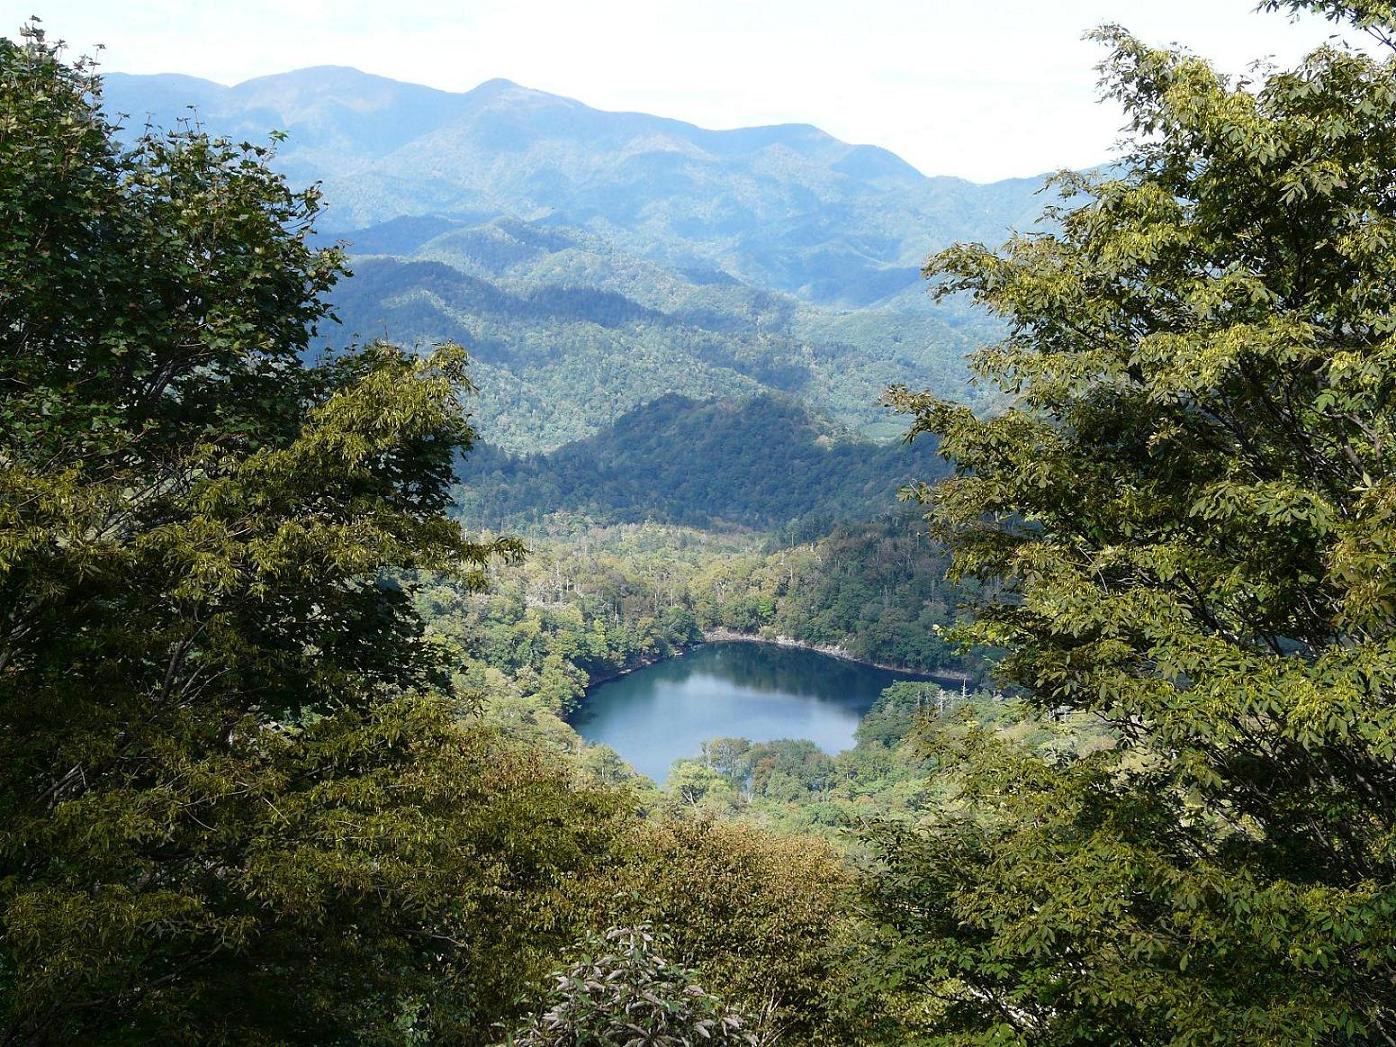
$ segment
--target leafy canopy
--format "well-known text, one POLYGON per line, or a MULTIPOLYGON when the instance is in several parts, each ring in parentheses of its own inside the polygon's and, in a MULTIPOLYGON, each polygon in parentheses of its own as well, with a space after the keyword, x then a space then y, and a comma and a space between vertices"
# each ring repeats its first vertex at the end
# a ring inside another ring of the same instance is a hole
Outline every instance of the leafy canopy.
MULTIPOLYGON (((308 243, 319 194, 292 191, 269 169, 269 150, 188 132, 148 133, 124 150, 100 110, 100 82, 88 63, 69 65, 35 26, 20 41, 0 40, 0 813, 0 1042, 147 1042, 194 1036, 243 1041, 382 1036, 412 1013, 420 1026, 458 1030, 514 999, 508 978, 530 970, 527 908, 602 851, 616 803, 486 735, 458 727, 455 709, 433 689, 446 680, 440 652, 424 639, 402 572, 425 571, 470 582, 489 558, 516 554, 513 541, 473 542, 445 515, 453 458, 470 444, 464 353, 450 346, 419 359, 380 344, 310 367, 303 358, 342 259, 308 243), (546 824, 548 831, 502 840, 500 826, 546 824), (508 941, 513 969, 490 953, 508 941), (510 893, 513 878, 538 890, 510 893)), ((565 897, 549 919, 569 941, 565 897)))
MULTIPOLYGON (((1130 114, 1134 150, 1116 172, 1060 178, 1078 206, 1060 213, 1059 233, 1016 237, 998 251, 964 244, 935 256, 926 269, 945 293, 966 291, 1007 320, 1007 337, 976 356, 975 371, 1015 399, 993 418, 900 388, 891 397, 958 467, 956 477, 919 491, 935 532, 952 545, 955 574, 1008 580, 1012 593, 984 607, 968 638, 1004 649, 1003 673, 1045 714, 1074 709, 1103 717, 1119 744, 1088 756, 1031 757, 972 733, 941 752, 973 813, 945 817, 925 832, 885 831, 877 903, 895 932, 884 972, 899 991, 918 995, 946 1042, 1387 1042, 1396 1031, 1396 574, 1396 122, 1396 60, 1331 43, 1257 83, 1231 82, 1198 57, 1149 47, 1117 28, 1103 28, 1105 88, 1130 114)), ((1389 35, 1390 5, 1270 4, 1316 8, 1389 35)))
POLYGON ((506 1043, 514 1047, 573 1047, 577 1045, 624 1047, 641 1044, 656 1047, 687 1047, 700 1043, 755 1046, 760 1042, 741 1016, 726 1009, 694 980, 695 972, 671 964, 659 951, 664 945, 648 927, 610 929, 602 936, 591 936, 584 944, 587 953, 568 969, 556 974, 546 1009, 506 1043))

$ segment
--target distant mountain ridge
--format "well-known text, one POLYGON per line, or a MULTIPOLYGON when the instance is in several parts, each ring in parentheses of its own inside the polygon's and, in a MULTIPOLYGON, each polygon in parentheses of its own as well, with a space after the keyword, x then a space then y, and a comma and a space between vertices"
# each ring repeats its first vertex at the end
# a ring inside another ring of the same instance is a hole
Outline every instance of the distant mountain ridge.
POLYGON ((289 133, 278 162, 294 182, 322 181, 331 206, 325 228, 342 234, 407 216, 487 217, 504 215, 587 230, 637 254, 682 270, 717 270, 742 281, 826 304, 861 306, 898 297, 919 284, 919 268, 930 251, 962 239, 998 243, 1014 228, 1028 227, 1041 211, 1040 177, 980 185, 952 177, 927 177, 886 149, 843 142, 812 126, 796 124, 714 131, 650 114, 601 111, 564 97, 493 79, 459 94, 330 66, 262 77, 229 87, 183 75, 105 75, 105 106, 140 126, 148 116, 163 127, 194 114, 210 130, 260 142, 274 128, 289 133))
MULTIPOLYGON (((1036 178, 981 185, 950 177, 929 178, 887 150, 844 143, 812 126, 795 124, 716 131, 643 113, 611 113, 499 79, 458 94, 370 75, 344 67, 315 67, 225 86, 187 76, 105 76, 103 102, 109 114, 127 114, 127 133, 194 120, 211 133, 259 143, 285 130, 276 163, 294 185, 322 182, 329 208, 320 221, 323 239, 347 241, 353 273, 332 295, 344 327, 324 332, 327 345, 381 337, 407 345, 453 338, 471 350, 478 386, 475 421, 485 441, 514 453, 544 452, 603 434, 621 417, 672 393, 696 402, 744 401, 767 394, 802 401, 819 416, 873 438, 892 437, 902 426, 877 403, 888 384, 900 382, 973 401, 963 356, 993 331, 962 302, 930 303, 919 270, 931 250, 958 240, 998 241, 1032 223, 1045 201, 1036 178)), ((695 409, 684 415, 762 427, 749 410, 729 415, 695 409)))
POLYGON ((975 344, 974 329, 959 313, 878 309, 836 310, 742 283, 716 269, 677 270, 628 253, 600 237, 580 230, 506 217, 477 222, 418 215, 354 233, 353 277, 337 287, 333 299, 344 326, 327 333, 327 343, 384 337, 403 342, 453 340, 470 348, 479 395, 476 421, 487 440, 516 452, 547 450, 600 431, 620 414, 673 391, 693 398, 748 397, 767 390, 802 399, 819 412, 870 435, 891 436, 902 427, 877 403, 886 386, 898 380, 962 395, 966 390, 963 356, 975 344))

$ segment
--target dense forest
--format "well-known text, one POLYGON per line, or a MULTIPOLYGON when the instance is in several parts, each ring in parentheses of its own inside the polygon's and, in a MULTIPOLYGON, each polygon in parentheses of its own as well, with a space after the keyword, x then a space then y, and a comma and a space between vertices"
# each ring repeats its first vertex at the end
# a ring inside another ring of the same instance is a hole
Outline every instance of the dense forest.
MULTIPOLYGON (((533 545, 525 562, 494 570, 484 593, 440 577, 424 578, 415 595, 417 610, 433 638, 450 646, 456 690, 482 697, 491 717, 512 717, 512 729, 574 750, 582 743, 563 721, 591 683, 680 652, 715 630, 838 648, 850 656, 979 683, 988 669, 983 658, 962 654, 943 633, 958 617, 959 592, 945 580, 943 552, 910 529, 904 519, 841 529, 823 541, 765 552, 751 536, 719 536, 696 530, 652 525, 585 527, 585 541, 560 537, 533 545), (911 608, 917 617, 887 611, 888 607, 911 608)), ((613 761, 613 755, 593 753, 597 760, 613 761)))
POLYGON ((926 447, 875 443, 821 423, 799 402, 766 394, 743 401, 696 401, 669 393, 625 414, 600 434, 540 456, 517 458, 482 449, 461 464, 463 514, 497 529, 531 530, 553 513, 579 513, 599 522, 660 522, 719 529, 735 527, 776 532, 789 542, 819 538, 837 524, 893 512, 901 487, 942 473, 945 465, 926 447))
MULTIPOLYGON (((477 446, 475 385, 499 377, 456 344, 326 346, 347 257, 315 231, 324 197, 287 181, 270 147, 183 128, 121 130, 104 114, 102 77, 30 24, 0 59, 0 1044, 265 1043, 993 1045, 1267 1043, 1364 1046, 1396 1040, 1396 577, 1396 122, 1396 17, 1389 3, 1266 0, 1268 11, 1318 10, 1365 44, 1324 41, 1297 66, 1230 79, 1199 57, 1101 28, 1103 90, 1129 115, 1131 144, 1109 170, 1063 176, 1052 228, 938 251, 925 266, 937 294, 972 299, 997 317, 969 367, 989 393, 973 403, 907 384, 886 391, 913 448, 865 444, 764 389, 713 401, 711 388, 567 433, 586 441, 522 460, 477 446), (576 735, 566 718, 592 682, 692 646, 720 629, 960 676, 884 689, 842 754, 804 742, 714 738, 657 784, 576 735), (527 521, 522 537, 484 525, 485 511, 527 521), (911 508, 891 501, 909 467, 911 508)), ((641 298, 559 293, 544 312, 608 329, 658 323, 641 298)), ((460 270, 436 274, 484 316, 499 289, 460 281, 460 270)), ((817 141, 853 166, 885 161, 817 141)))
POLYGON ((482 392, 474 411, 488 440, 514 452, 538 452, 591 436, 629 410, 671 392, 696 400, 722 396, 744 400, 763 393, 795 395, 857 430, 890 436, 895 431, 877 400, 887 385, 905 378, 941 391, 972 395, 963 358, 990 325, 965 308, 933 310, 924 303, 837 311, 741 283, 719 270, 674 269, 627 253, 578 230, 504 216, 480 225, 427 217, 348 234, 353 275, 338 288, 334 303, 341 326, 326 329, 326 339, 392 337, 407 342, 451 339, 470 347, 482 392))

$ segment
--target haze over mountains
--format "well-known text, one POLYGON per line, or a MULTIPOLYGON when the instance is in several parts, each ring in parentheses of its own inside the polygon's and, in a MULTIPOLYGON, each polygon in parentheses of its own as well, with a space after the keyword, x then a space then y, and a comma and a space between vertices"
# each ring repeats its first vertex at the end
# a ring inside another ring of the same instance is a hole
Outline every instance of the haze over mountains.
POLYGON ((320 230, 348 242, 355 274, 334 295, 345 327, 328 340, 385 336, 403 342, 453 337, 472 350, 482 391, 477 418, 486 440, 516 451, 546 450, 599 433, 624 413, 673 392, 695 400, 777 394, 800 401, 832 433, 842 424, 879 438, 897 431, 876 400, 887 384, 899 381, 968 396, 963 356, 985 333, 984 321, 956 303, 931 305, 918 270, 931 251, 961 239, 998 244, 1015 228, 1030 228, 1044 203, 1040 177, 980 185, 952 177, 927 177, 885 149, 844 143, 809 125, 786 125, 715 131, 652 115, 598 111, 573 100, 495 79, 465 93, 451 93, 335 67, 316 67, 225 86, 191 77, 106 75, 106 109, 128 115, 127 124, 169 126, 194 114, 210 132, 262 142, 273 129, 287 132, 277 163, 294 183, 322 182, 329 205, 320 230))
POLYGON ((332 231, 345 232, 407 214, 510 214, 527 219, 550 218, 600 234, 628 249, 677 266, 717 266, 748 282, 823 302, 866 305, 915 285, 919 268, 930 251, 960 239, 999 241, 1010 227, 1028 225, 1039 211, 1038 178, 979 185, 952 177, 927 177, 885 149, 844 143, 809 125, 786 125, 715 131, 647 114, 603 112, 565 98, 495 79, 459 95, 337 67, 319 67, 251 80, 230 88, 186 76, 108 76, 108 108, 165 123, 192 104, 212 130, 260 141, 273 128, 289 132, 281 165, 294 180, 322 180, 333 206, 329 219, 332 231))

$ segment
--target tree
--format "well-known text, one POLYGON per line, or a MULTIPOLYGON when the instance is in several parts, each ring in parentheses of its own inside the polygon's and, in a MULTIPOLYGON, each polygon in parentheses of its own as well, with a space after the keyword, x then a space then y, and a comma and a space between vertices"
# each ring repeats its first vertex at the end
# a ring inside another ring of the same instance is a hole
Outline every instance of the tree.
POLYGON ((303 359, 342 259, 309 245, 319 194, 290 191, 269 167, 269 150, 210 139, 195 131, 145 135, 125 150, 100 110, 100 80, 30 28, 20 42, 0 41, 0 818, 0 1043, 392 1040, 408 1026, 475 1043, 585 925, 569 886, 605 858, 624 803, 486 731, 462 726, 444 692, 447 666, 410 607, 414 576, 475 580, 486 561, 519 552, 513 540, 471 541, 445 513, 454 456, 471 445, 464 352, 449 345, 420 358, 377 344, 310 367, 303 359))
POLYGON ((636 860, 617 867, 596 906, 610 913, 608 924, 623 925, 642 922, 663 930, 676 961, 701 972, 704 985, 758 1022, 752 1031, 783 1044, 845 1045, 879 1041, 866 1036, 881 1015, 849 1006, 847 992, 853 971, 849 942, 851 871, 823 840, 778 835, 718 818, 651 819, 638 826, 634 841, 636 860))
POLYGON ((722 809, 737 799, 732 786, 718 771, 695 759, 682 759, 674 761, 669 773, 666 788, 681 804, 695 807, 707 801, 706 806, 711 807, 715 804, 722 809))
POLYGON ((673 965, 659 952, 664 946, 648 928, 613 928, 601 936, 593 936, 585 943, 586 955, 567 970, 557 973, 547 1008, 507 1043, 521 1047, 626 1047, 640 1044, 661 1047, 687 1047, 701 1043, 719 1045, 755 1045, 760 1042, 743 1017, 726 1009, 694 980, 695 972, 673 965))
MULTIPOLYGON (((885 827, 875 904, 899 933, 883 974, 924 1004, 946 1042, 1393 1042, 1396 1026, 1396 574, 1396 322, 1396 64, 1390 55, 1325 44, 1296 69, 1233 82, 1194 56, 1150 48, 1117 28, 1105 28, 1104 88, 1124 105, 1136 137, 1121 168, 1059 179, 1080 206, 1059 213, 1059 232, 1014 238, 999 252, 964 244, 935 256, 926 269, 945 293, 968 292, 1007 320, 1007 337, 976 356, 976 371, 1011 396, 1012 406, 991 418, 902 388, 890 396, 956 465, 956 477, 920 491, 934 531, 952 546, 955 575, 1007 580, 1012 592, 984 606, 965 636, 1004 649, 1003 674, 1044 714, 1077 709, 1112 724, 1119 744, 1085 757, 1034 757, 981 735, 938 751, 970 807, 919 832, 885 827)), ((1391 5, 1270 4, 1352 18, 1389 43, 1391 5)))

